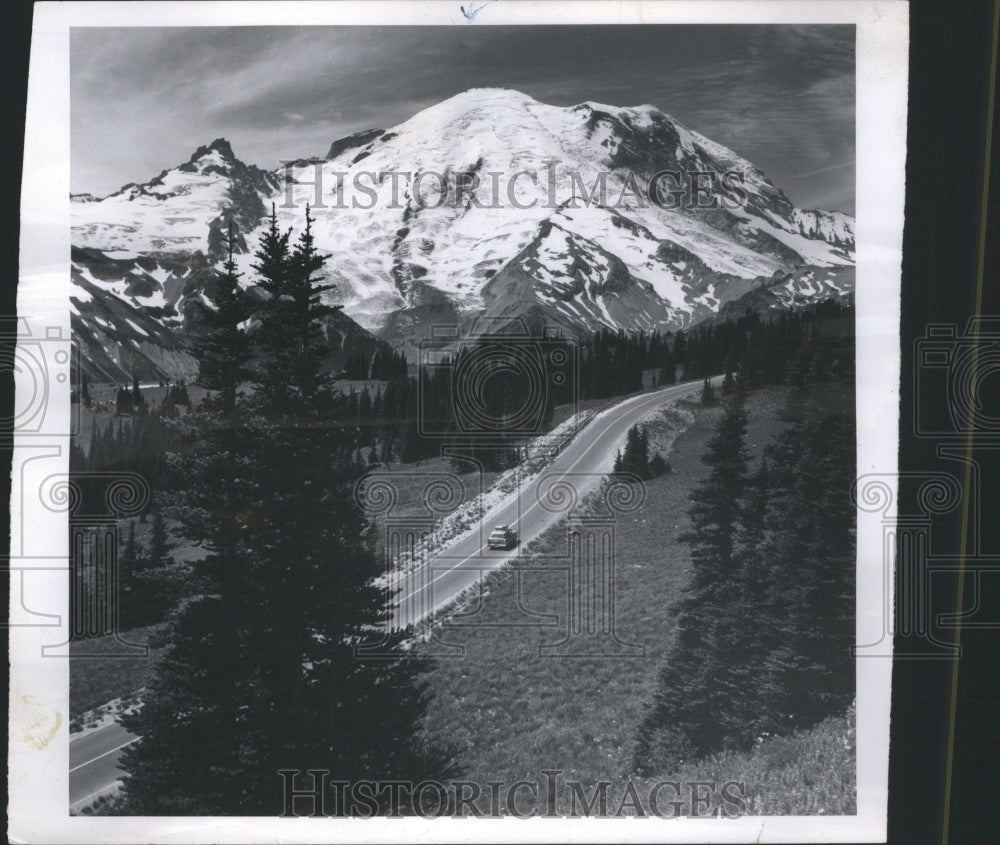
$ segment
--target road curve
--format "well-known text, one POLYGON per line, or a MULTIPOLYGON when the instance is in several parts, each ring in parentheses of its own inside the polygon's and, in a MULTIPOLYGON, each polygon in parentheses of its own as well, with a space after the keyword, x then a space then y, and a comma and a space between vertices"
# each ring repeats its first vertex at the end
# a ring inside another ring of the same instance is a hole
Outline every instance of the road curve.
POLYGON ((551 484, 558 480, 568 483, 579 500, 596 487, 604 476, 612 470, 615 454, 622 446, 629 428, 657 408, 700 389, 704 381, 699 380, 632 396, 597 414, 544 470, 522 483, 519 490, 483 516, 476 530, 437 550, 431 551, 427 561, 396 578, 393 583, 398 589, 393 627, 402 628, 425 621, 467 589, 474 586, 485 573, 520 555, 526 544, 552 526, 564 515, 564 511, 544 506, 540 501, 551 484), (516 527, 521 543, 512 551, 489 550, 485 541, 494 525, 507 524, 516 527))
MULTIPOLYGON (((468 588, 474 586, 485 573, 518 556, 526 545, 560 519, 564 513, 543 507, 539 500, 539 484, 549 485, 555 478, 570 482, 579 500, 599 484, 601 478, 611 471, 615 454, 624 441, 628 428, 657 408, 700 389, 702 382, 698 380, 630 397, 598 413, 542 472, 522 484, 518 492, 484 515, 476 531, 439 550, 423 565, 406 574, 405 583, 397 599, 396 624, 401 627, 426 620, 468 588), (514 550, 494 551, 486 548, 486 537, 495 524, 508 524, 517 527, 520 543, 514 550)), ((70 740, 69 800, 71 808, 79 809, 113 788, 123 775, 118 765, 122 750, 138 739, 115 722, 70 740)))

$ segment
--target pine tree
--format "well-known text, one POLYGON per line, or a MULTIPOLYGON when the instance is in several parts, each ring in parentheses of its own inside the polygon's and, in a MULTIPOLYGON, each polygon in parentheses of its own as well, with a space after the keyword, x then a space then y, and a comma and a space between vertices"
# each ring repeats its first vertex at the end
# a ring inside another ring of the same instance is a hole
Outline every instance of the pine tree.
POLYGON ((144 739, 125 752, 127 811, 148 814, 276 814, 283 808, 278 769, 324 768, 342 780, 444 777, 448 772, 446 755, 423 747, 417 732, 426 701, 416 677, 425 667, 400 653, 378 661, 358 660, 354 645, 383 628, 388 610, 374 579, 380 572, 353 489, 359 469, 353 431, 333 421, 350 405, 332 398, 323 366, 322 318, 329 312, 320 304, 313 275, 320 264, 308 229, 291 250, 273 215, 257 255, 258 272, 272 274, 265 280, 272 298, 258 311, 253 358, 267 362, 253 393, 238 400, 225 426, 210 408, 179 423, 186 439, 183 457, 175 461, 174 473, 184 490, 175 505, 187 536, 210 551, 199 565, 197 588, 172 617, 165 657, 149 686, 144 708, 123 722, 144 739))
POLYGON ((667 386, 675 383, 675 366, 672 361, 662 365, 659 376, 659 384, 662 386, 667 386))
POLYGON ((747 481, 746 425, 747 419, 741 402, 732 402, 727 406, 716 433, 709 441, 702 461, 709 469, 704 481, 692 494, 691 516, 693 528, 681 537, 691 546, 695 590, 709 592, 730 590, 729 580, 735 573, 738 564, 735 558, 736 539, 741 517, 741 504, 747 481))
POLYGON ((184 588, 184 573, 175 566, 171 553, 172 545, 160 507, 154 506, 150 520, 150 532, 148 548, 136 542, 134 522, 130 524, 128 537, 122 556, 123 571, 122 578, 122 604, 121 613, 124 628, 130 628, 163 622, 181 596, 184 588))
POLYGON ((310 211, 306 206, 306 227, 293 247, 289 247, 291 230, 280 234, 273 206, 271 221, 258 249, 254 268, 260 275, 260 286, 271 296, 260 312, 261 325, 256 339, 262 348, 264 361, 256 381, 257 394, 267 407, 276 414, 294 414, 298 407, 306 408, 315 400, 328 396, 331 379, 326 363, 332 351, 325 340, 324 319, 338 309, 321 302, 321 296, 333 286, 318 284, 315 275, 327 260, 315 248, 310 211))
POLYGON ((815 401, 799 396, 798 419, 791 424, 780 449, 773 449, 770 473, 774 476, 766 506, 767 532, 760 544, 765 596, 761 604, 763 616, 769 621, 771 649, 760 677, 766 693, 767 731, 782 732, 809 725, 844 708, 854 695, 854 662, 850 656, 854 627, 854 510, 849 496, 855 447, 853 416, 839 413, 823 418, 815 401))
POLYGON ((262 353, 258 362, 254 380, 256 393, 265 397, 277 408, 284 407, 291 397, 292 386, 281 380, 288 367, 279 371, 275 365, 278 359, 289 354, 288 346, 297 340, 295 329, 291 324, 291 306, 295 303, 288 288, 291 230, 280 232, 277 221, 276 208, 273 202, 268 228, 261 237, 252 267, 256 274, 258 285, 269 297, 258 313, 260 321, 254 340, 262 353))
POLYGON ((127 387, 119 386, 116 396, 116 415, 123 415, 134 413, 134 403, 132 395, 127 387))
POLYGON ((649 465, 649 477, 654 478, 670 472, 670 464, 657 452, 650 458, 649 465))
POLYGON ((142 598, 137 593, 134 576, 139 567, 142 554, 142 547, 137 542, 135 521, 130 519, 125 541, 121 548, 119 559, 120 580, 119 623, 122 631, 143 623, 137 620, 142 618, 141 610, 142 598))
POLYGON ((654 706, 641 726, 635 754, 635 767, 643 774, 654 773, 742 740, 744 711, 735 704, 750 682, 748 657, 750 644, 744 633, 744 608, 738 603, 740 571, 736 540, 742 515, 741 510, 747 480, 746 417, 740 402, 730 403, 702 458, 709 472, 692 495, 692 529, 682 536, 691 549, 691 582, 679 608, 678 632, 658 681, 654 706))
POLYGON ((166 525, 160 508, 154 508, 150 524, 150 535, 149 558, 151 567, 158 568, 168 566, 172 561, 170 554, 170 542, 167 535, 166 525))
POLYGON ((736 549, 743 562, 741 577, 738 588, 753 598, 756 604, 762 599, 766 583, 766 564, 762 548, 766 535, 765 527, 768 519, 768 507, 773 479, 766 455, 761 460, 756 472, 748 479, 743 510, 736 537, 736 549))
POLYGON ((650 455, 648 430, 645 426, 633 425, 627 432, 624 450, 618 450, 614 464, 614 472, 627 472, 643 480, 648 480, 663 474, 669 471, 669 466, 662 456, 657 453, 650 455))
POLYGON ((202 385, 218 393, 217 401, 224 417, 233 415, 240 385, 249 375, 249 347, 246 335, 241 326, 252 313, 245 293, 238 282, 240 278, 234 256, 234 229, 230 222, 227 238, 227 259, 223 266, 223 272, 215 280, 214 302, 215 308, 206 318, 208 335, 202 346, 199 364, 199 379, 202 385))

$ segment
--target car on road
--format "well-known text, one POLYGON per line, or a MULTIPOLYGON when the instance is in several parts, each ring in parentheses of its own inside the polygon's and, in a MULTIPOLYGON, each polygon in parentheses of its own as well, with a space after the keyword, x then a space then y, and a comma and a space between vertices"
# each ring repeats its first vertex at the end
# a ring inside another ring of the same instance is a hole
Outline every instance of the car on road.
POLYGON ((488 548, 493 549, 513 549, 517 544, 518 540, 516 531, 508 525, 499 525, 494 528, 488 538, 488 548))

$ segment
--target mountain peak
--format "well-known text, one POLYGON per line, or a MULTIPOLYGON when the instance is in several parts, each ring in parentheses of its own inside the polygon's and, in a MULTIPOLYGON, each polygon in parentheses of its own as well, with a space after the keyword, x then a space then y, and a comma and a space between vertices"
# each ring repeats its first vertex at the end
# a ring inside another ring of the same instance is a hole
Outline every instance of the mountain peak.
POLYGON ((431 108, 451 111, 460 108, 464 110, 502 105, 512 106, 537 105, 542 105, 531 96, 513 88, 491 87, 479 87, 466 89, 444 100, 431 108))
POLYGON ((214 153, 223 159, 230 162, 234 161, 236 158, 230 143, 227 139, 221 137, 216 139, 206 146, 200 146, 191 157, 190 161, 193 162, 210 155, 214 153))
MULTIPOLYGON (((206 174, 214 172, 226 175, 230 173, 234 164, 239 163, 228 140, 224 138, 217 138, 207 145, 199 146, 188 161, 177 168, 180 172, 189 173, 202 173, 206 174)), ((162 178, 163 174, 158 178, 162 178)))
POLYGON ((592 112, 601 112, 616 115, 628 116, 633 119, 647 120, 652 119, 666 119, 672 122, 676 123, 675 119, 658 107, 650 104, 645 104, 634 106, 622 106, 603 103, 591 100, 587 100, 572 108, 576 110, 586 110, 592 112))
POLYGON ((499 98, 521 100, 534 100, 531 96, 521 91, 509 87, 486 86, 482 87, 472 87, 453 96, 451 99, 465 98, 470 99, 482 99, 491 100, 499 98))
MULTIPOLYGON (((438 104, 438 106, 458 106, 473 107, 502 105, 547 107, 545 103, 517 89, 502 87, 475 87, 458 93, 438 104)), ((601 112, 617 115, 621 114, 633 118, 639 118, 641 122, 647 122, 651 119, 666 119, 676 123, 675 119, 656 106, 649 104, 634 106, 620 106, 588 100, 577 105, 564 107, 548 106, 569 111, 580 111, 601 112)))

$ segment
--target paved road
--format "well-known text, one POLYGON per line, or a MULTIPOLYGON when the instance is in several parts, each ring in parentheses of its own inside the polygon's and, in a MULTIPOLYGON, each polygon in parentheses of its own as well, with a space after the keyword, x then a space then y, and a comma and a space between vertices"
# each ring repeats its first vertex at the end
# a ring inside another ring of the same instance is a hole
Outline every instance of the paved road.
MULTIPOLYGON (((596 415, 553 462, 536 477, 525 482, 518 494, 487 513, 482 520, 480 530, 438 551, 424 566, 406 574, 396 617, 397 624, 403 626, 421 621, 476 583, 487 572, 518 556, 527 543, 542 533, 562 517, 561 510, 541 505, 540 499, 555 480, 568 481, 580 500, 599 484, 601 477, 612 469, 615 453, 623 444, 628 428, 647 414, 668 402, 700 390, 700 380, 630 397, 596 415), (497 523, 517 526, 520 543, 513 551, 491 551, 486 546, 487 534, 497 523)), ((72 807, 83 806, 115 786, 123 773, 117 766, 122 749, 137 739, 117 723, 113 723, 70 741, 70 803, 72 807)))
POLYGON ((477 530, 449 546, 431 552, 427 562, 394 580, 399 590, 394 621, 399 629, 423 621, 467 589, 476 585, 485 573, 518 556, 527 544, 561 519, 565 512, 552 506, 552 499, 545 494, 556 482, 566 482, 559 487, 564 492, 569 484, 579 501, 599 484, 603 476, 612 471, 616 451, 622 447, 628 430, 634 423, 659 407, 686 395, 700 392, 702 381, 686 383, 631 397, 601 412, 583 428, 565 450, 542 472, 522 484, 519 493, 485 514, 477 530), (494 525, 514 525, 521 542, 515 549, 506 551, 490 550, 485 542, 494 525))
POLYGON ((83 806, 101 794, 110 790, 123 774, 117 767, 122 749, 136 739, 118 723, 114 722, 99 729, 87 733, 70 741, 70 807, 83 806))

